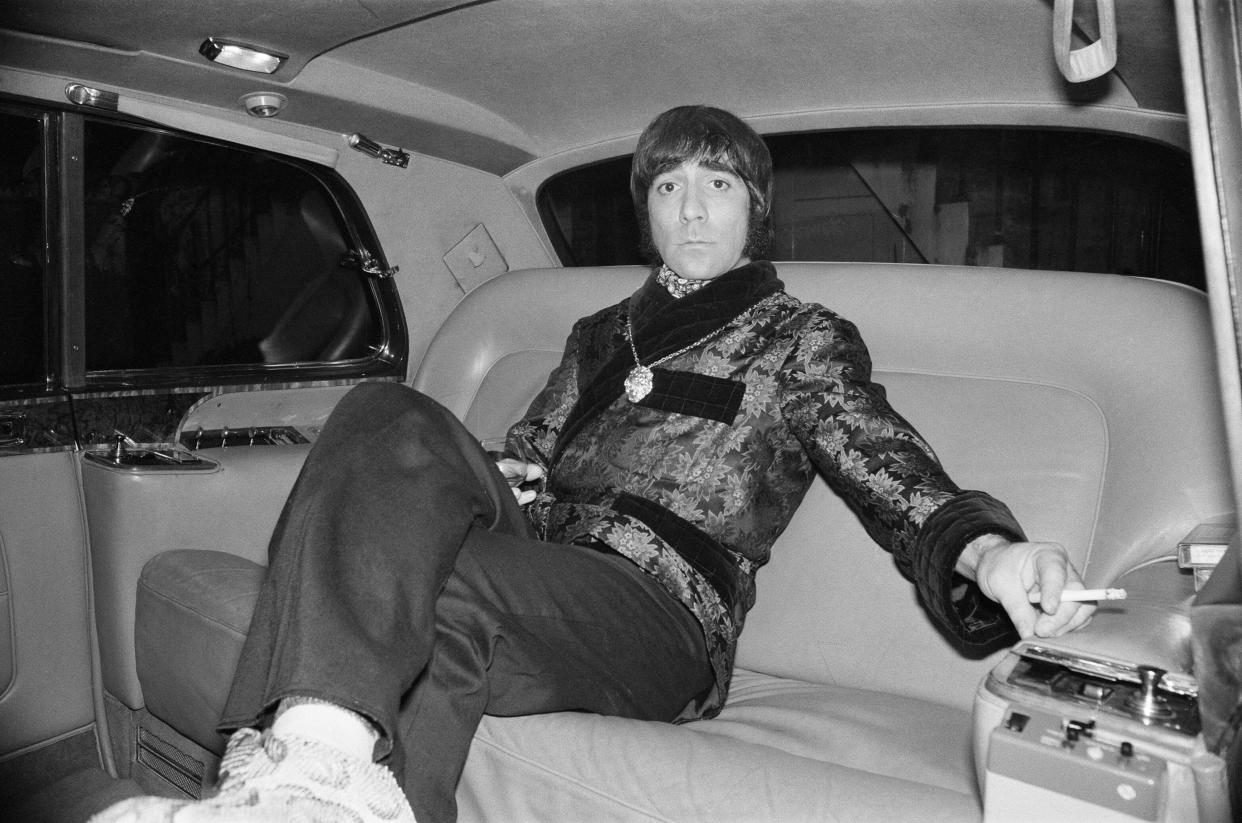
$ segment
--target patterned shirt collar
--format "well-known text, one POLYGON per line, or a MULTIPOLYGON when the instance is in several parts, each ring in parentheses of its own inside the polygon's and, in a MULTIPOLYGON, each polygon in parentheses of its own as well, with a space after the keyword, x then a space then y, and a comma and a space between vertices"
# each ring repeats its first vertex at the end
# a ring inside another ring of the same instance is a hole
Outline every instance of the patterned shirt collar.
POLYGON ((682 277, 669 268, 666 264, 662 264, 656 276, 657 282, 661 285, 675 298, 680 298, 693 293, 707 284, 710 280, 694 280, 682 277))

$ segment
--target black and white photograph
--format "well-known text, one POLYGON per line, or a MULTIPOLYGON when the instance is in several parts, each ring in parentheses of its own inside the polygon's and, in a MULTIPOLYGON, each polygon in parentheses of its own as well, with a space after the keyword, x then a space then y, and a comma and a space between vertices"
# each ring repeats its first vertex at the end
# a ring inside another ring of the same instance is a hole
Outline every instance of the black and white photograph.
POLYGON ((1242 823, 1242 1, 1220 0, 1 0, 0 5, 0 822, 24 823, 1242 823))

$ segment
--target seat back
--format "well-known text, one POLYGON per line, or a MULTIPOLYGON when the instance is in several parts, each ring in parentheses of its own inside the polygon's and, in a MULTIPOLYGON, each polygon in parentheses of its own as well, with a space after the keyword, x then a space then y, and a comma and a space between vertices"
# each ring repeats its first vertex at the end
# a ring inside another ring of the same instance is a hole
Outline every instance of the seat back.
MULTIPOLYGON (((858 324, 872 353, 875 380, 885 385, 893 405, 925 435, 958 485, 989 491, 1009 504, 1031 538, 1064 543, 1090 587, 1106 585, 1137 564, 1174 552, 1178 539, 1198 523, 1232 511, 1210 324, 1204 294, 1181 286, 1120 276, 895 264, 784 263, 777 268, 790 293, 807 302, 819 302, 858 324)), ((996 660, 969 661, 959 656, 922 612, 911 587, 822 480, 818 480, 758 576, 758 601, 740 641, 738 666, 773 674, 910 695, 967 708, 976 684, 996 660)), ((573 320, 634 292, 647 273, 639 267, 528 270, 496 278, 468 295, 438 333, 420 367, 413 385, 445 403, 480 439, 498 437, 522 413, 558 361, 573 320)))

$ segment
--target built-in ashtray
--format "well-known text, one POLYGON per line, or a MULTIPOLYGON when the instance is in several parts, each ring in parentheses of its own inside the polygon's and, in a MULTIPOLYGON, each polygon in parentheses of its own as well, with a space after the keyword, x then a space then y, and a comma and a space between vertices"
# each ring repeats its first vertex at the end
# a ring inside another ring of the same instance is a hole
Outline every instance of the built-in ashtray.
POLYGON ((215 461, 201 457, 177 445, 166 445, 146 446, 117 443, 104 450, 95 449, 84 452, 84 457, 87 461, 114 469, 125 471, 165 471, 169 470, 196 471, 215 469, 219 464, 215 461))
POLYGON ((1095 710, 1193 736, 1201 730, 1196 695, 1185 688, 1175 688, 1163 682, 1164 671, 1148 666, 1124 667, 1060 655, 1043 656, 1027 648, 1022 654, 1007 678, 1009 685, 1069 703, 1089 707, 1095 710))

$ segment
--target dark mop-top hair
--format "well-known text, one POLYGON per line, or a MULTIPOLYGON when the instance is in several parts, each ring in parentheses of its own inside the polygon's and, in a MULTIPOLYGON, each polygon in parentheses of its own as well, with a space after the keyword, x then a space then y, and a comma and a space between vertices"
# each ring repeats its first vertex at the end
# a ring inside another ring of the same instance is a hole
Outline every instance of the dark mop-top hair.
POLYGON ((764 257, 772 235, 771 208, 773 185, 772 162, 766 143, 752 128, 735 115, 721 109, 702 105, 688 105, 671 109, 657 116, 641 134, 632 162, 630 188, 640 230, 643 254, 656 266, 662 261, 652 241, 647 201, 652 183, 657 176, 687 161, 694 161, 710 168, 718 168, 739 176, 749 192, 749 214, 748 235, 742 254, 752 259, 764 257))

